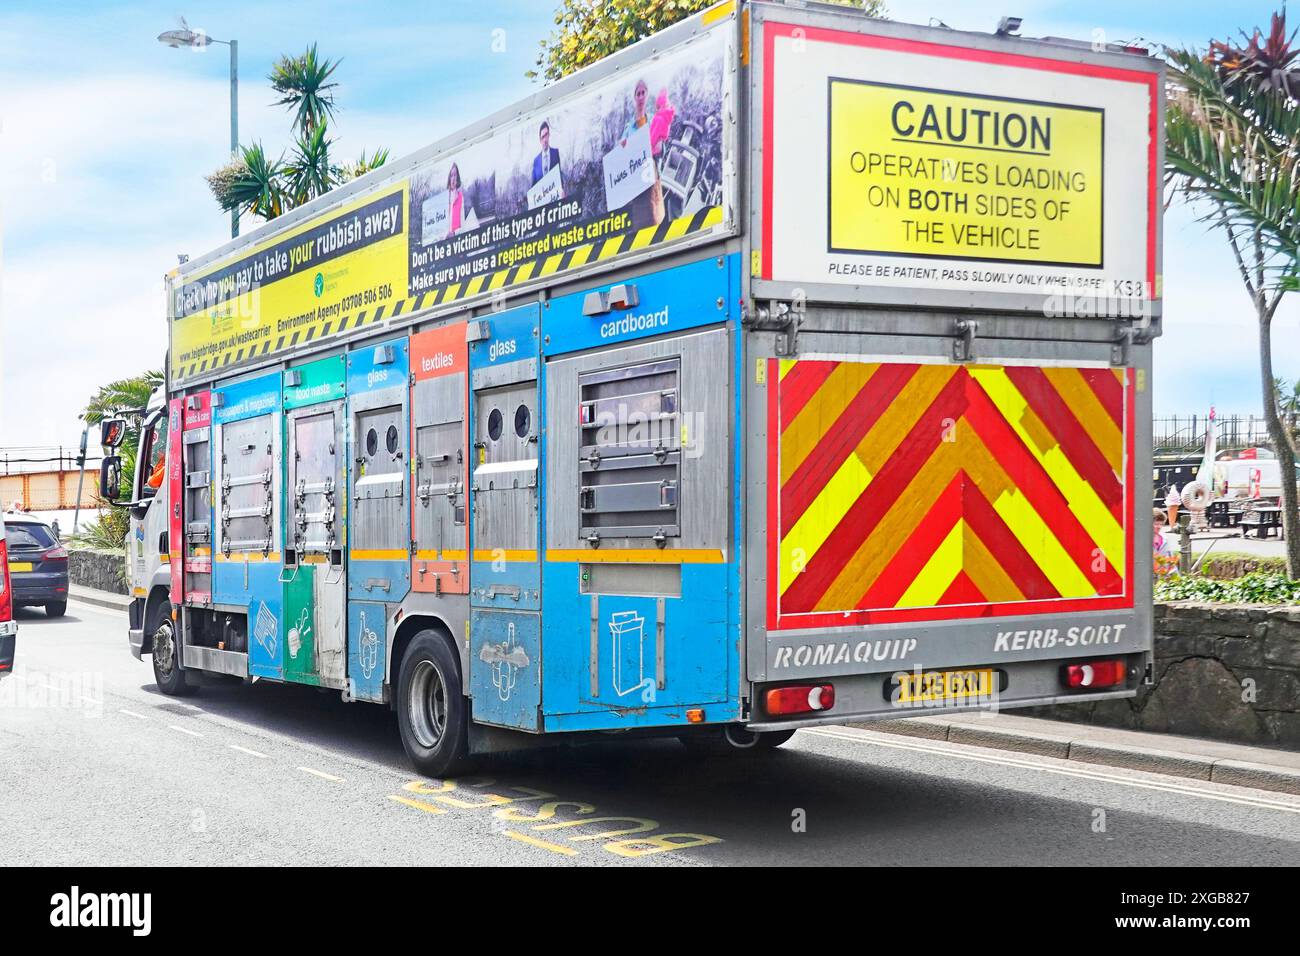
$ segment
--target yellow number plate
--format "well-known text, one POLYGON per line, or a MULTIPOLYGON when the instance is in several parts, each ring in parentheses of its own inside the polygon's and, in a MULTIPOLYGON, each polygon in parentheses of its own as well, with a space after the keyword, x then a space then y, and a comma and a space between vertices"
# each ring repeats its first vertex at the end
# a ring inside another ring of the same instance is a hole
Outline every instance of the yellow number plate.
POLYGON ((9 564, 9 570, 12 572, 24 572, 33 570, 33 564, 30 562, 15 562, 9 564))
POLYGON ((954 703, 973 698, 990 698, 996 685, 994 671, 990 669, 920 672, 898 674, 895 702, 901 704, 927 702, 954 703))

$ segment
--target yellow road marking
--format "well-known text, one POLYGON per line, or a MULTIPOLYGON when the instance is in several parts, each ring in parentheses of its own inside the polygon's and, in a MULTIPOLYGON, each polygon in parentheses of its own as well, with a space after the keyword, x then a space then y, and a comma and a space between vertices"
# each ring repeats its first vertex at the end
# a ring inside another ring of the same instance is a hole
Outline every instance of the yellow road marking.
POLYGON ((504 835, 521 842, 562 855, 573 856, 578 854, 577 850, 514 831, 503 831, 504 835))
POLYGON ((415 800, 398 795, 388 795, 390 800, 433 814, 444 814, 448 812, 447 810, 422 801, 415 800))

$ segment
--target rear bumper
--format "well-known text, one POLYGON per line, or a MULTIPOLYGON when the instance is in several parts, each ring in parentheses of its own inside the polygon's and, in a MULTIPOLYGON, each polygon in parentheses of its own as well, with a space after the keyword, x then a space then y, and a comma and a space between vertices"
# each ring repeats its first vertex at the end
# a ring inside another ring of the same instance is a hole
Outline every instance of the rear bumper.
POLYGON ((13 620, 0 622, 0 677, 6 676, 12 672, 16 646, 17 623, 13 620))
POLYGON ((68 596, 68 576, 66 572, 22 572, 11 575, 11 581, 14 604, 18 606, 41 604, 57 601, 66 601, 68 596))
POLYGON ((770 731, 828 724, 984 711, 996 712, 1024 707, 1085 702, 1134 696, 1141 685, 1151 656, 1149 651, 1112 655, 1126 658, 1129 676, 1125 685, 1089 692, 1071 692, 1062 683, 1061 672, 1065 659, 1002 663, 991 667, 1001 677, 999 689, 990 696, 959 702, 896 703, 891 700, 896 672, 830 677, 796 682, 832 684, 835 689, 835 703, 829 710, 794 716, 770 716, 763 711, 764 691, 779 684, 754 686, 752 718, 745 725, 754 731, 770 731))

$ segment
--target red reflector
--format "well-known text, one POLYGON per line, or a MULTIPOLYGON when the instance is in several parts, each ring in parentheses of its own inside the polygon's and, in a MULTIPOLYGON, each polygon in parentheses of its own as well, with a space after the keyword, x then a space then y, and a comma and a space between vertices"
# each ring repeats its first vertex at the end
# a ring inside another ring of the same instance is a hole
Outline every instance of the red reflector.
POLYGON ((785 715, 829 710, 834 704, 835 694, 833 684, 805 685, 777 688, 769 690, 766 695, 766 712, 770 715, 785 715))
POLYGON ((1111 687, 1125 682, 1127 669, 1124 658, 1096 660, 1067 665, 1064 669, 1063 678, 1066 685, 1071 688, 1086 688, 1091 689, 1111 687))

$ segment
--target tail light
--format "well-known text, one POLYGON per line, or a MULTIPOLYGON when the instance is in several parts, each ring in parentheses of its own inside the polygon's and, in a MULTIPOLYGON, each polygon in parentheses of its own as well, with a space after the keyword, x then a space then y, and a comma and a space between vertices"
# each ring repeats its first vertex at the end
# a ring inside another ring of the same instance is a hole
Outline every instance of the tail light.
POLYGON ((0 537, 0 621, 7 621, 12 619, 12 598, 10 586, 10 579, 8 565, 7 544, 4 539, 0 537))
POLYGON ((1074 689, 1096 689, 1112 687, 1126 682, 1127 666, 1123 658, 1094 660, 1066 665, 1063 669, 1062 678, 1067 687, 1074 689))
POLYGON ((765 699, 765 707, 767 714, 773 716, 826 711, 833 707, 835 699, 834 685, 826 684, 802 685, 777 688, 767 691, 765 699))
POLYGON ((68 560, 69 554, 66 548, 62 546, 58 546, 45 553, 42 559, 44 561, 64 561, 68 560))

